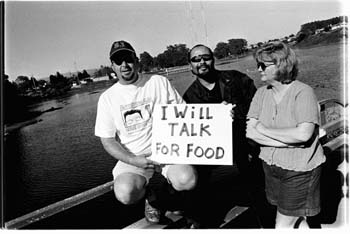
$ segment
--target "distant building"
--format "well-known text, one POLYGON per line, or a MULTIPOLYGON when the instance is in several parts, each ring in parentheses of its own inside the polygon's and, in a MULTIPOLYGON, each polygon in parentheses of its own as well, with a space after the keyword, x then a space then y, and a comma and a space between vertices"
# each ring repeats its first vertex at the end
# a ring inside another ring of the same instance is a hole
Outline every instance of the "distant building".
POLYGON ((101 76, 103 77, 99 77, 93 78, 93 81, 96 82, 105 80, 109 80, 109 77, 107 76, 101 76))
POLYGON ((335 30, 340 28, 344 28, 347 27, 347 23, 345 22, 341 22, 341 23, 334 25, 331 26, 331 30, 335 30))
POLYGON ((320 34, 318 33, 324 32, 324 28, 320 28, 322 29, 317 29, 315 30, 315 34, 320 34))
POLYGON ((257 44, 253 44, 249 45, 250 49, 254 49, 258 48, 257 44))

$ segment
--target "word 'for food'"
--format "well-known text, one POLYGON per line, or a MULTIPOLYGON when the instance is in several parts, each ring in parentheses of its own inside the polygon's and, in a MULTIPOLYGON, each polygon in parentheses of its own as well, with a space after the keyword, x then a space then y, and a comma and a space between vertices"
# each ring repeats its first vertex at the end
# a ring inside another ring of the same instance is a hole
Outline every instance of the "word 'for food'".
MULTIPOLYGON (((222 147, 218 147, 214 148, 208 147, 205 148, 200 146, 194 146, 193 142, 186 145, 186 156, 187 158, 195 156, 199 158, 204 157, 211 159, 211 158, 220 159, 224 157, 225 151, 222 147)), ((163 144, 157 141, 156 146, 156 154, 160 154, 174 156, 181 156, 179 151, 181 146, 177 145, 179 144, 173 143, 169 146, 163 144)))

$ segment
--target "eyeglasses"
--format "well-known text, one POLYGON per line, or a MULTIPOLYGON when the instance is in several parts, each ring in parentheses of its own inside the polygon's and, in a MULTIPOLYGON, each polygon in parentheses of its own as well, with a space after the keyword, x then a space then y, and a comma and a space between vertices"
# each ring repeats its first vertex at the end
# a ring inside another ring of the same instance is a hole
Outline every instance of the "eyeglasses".
POLYGON ((195 56, 190 59, 191 62, 195 62, 197 63, 201 61, 203 59, 205 61, 209 61, 213 59, 214 58, 210 55, 208 54, 205 54, 201 55, 195 56))
POLYGON ((132 55, 127 55, 125 56, 121 56, 114 59, 113 60, 116 65, 120 66, 123 62, 124 60, 127 63, 134 63, 135 61, 134 62, 134 57, 130 56, 132 55))
POLYGON ((257 68, 258 70, 260 66, 262 70, 265 71, 267 67, 272 66, 270 65, 274 65, 274 63, 272 62, 264 63, 262 62, 258 62, 257 64, 257 68))

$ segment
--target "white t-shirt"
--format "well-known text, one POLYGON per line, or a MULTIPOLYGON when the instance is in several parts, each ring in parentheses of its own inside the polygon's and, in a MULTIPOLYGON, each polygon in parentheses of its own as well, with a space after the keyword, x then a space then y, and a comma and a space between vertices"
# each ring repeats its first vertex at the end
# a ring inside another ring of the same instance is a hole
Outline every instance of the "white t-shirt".
POLYGON ((180 104, 185 103, 179 94, 165 77, 158 75, 154 75, 150 77, 146 77, 139 74, 139 79, 135 83, 127 85, 123 85, 118 82, 101 94, 98 102, 95 129, 95 135, 104 138, 109 138, 113 137, 117 134, 121 144, 132 153, 138 155, 151 152, 152 122, 152 115, 155 104, 180 104))

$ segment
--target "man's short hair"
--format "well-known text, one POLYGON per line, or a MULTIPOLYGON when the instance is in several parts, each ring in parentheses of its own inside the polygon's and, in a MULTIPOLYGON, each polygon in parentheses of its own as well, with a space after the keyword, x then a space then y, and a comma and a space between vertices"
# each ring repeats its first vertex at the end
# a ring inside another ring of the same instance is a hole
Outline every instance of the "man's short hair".
POLYGON ((200 47, 204 47, 208 49, 211 56, 214 58, 213 52, 212 51, 209 47, 202 44, 198 44, 194 46, 189 50, 187 58, 188 60, 188 62, 190 62, 191 56, 191 52, 196 48, 200 47))

